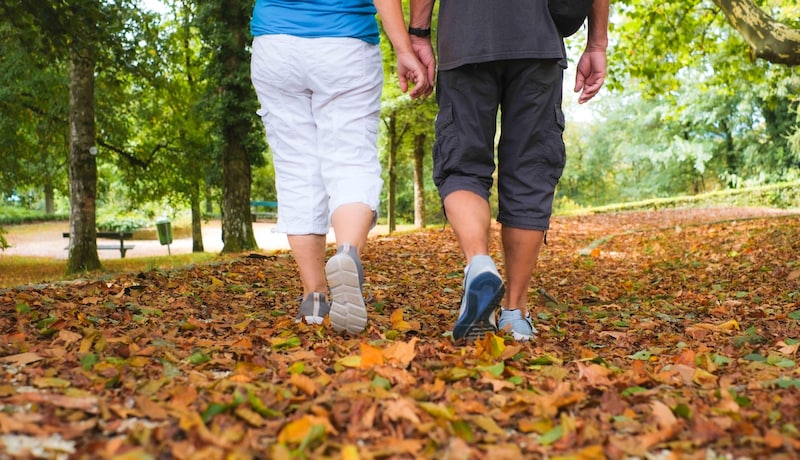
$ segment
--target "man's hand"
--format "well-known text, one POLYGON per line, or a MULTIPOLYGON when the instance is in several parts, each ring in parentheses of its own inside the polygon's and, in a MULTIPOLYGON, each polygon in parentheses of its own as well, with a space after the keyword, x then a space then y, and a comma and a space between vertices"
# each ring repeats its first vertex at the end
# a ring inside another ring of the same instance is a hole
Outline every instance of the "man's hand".
POLYGON ((605 50, 591 50, 587 49, 582 55, 578 63, 574 91, 581 92, 578 101, 581 105, 588 101, 598 93, 604 82, 606 75, 607 67, 606 54, 605 50))
POLYGON ((431 91, 435 85, 436 69, 436 61, 434 52, 430 37, 422 37, 410 36, 411 44, 414 52, 421 63, 425 66, 429 82, 431 82, 431 91))
POLYGON ((428 73, 426 68, 418 59, 413 52, 397 52, 397 74, 401 91, 406 92, 409 90, 409 81, 414 85, 408 93, 412 99, 429 96, 433 89, 432 82, 428 77, 428 73))

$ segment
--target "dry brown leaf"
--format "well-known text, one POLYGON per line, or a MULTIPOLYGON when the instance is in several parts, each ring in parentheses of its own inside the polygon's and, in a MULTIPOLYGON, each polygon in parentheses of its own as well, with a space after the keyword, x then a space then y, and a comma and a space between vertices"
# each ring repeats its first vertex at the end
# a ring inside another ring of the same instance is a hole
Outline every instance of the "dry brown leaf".
POLYGON ((383 413, 392 421, 407 420, 416 425, 420 423, 420 420, 416 413, 417 409, 416 404, 411 400, 407 398, 399 398, 394 400, 385 400, 382 404, 384 408, 383 413))

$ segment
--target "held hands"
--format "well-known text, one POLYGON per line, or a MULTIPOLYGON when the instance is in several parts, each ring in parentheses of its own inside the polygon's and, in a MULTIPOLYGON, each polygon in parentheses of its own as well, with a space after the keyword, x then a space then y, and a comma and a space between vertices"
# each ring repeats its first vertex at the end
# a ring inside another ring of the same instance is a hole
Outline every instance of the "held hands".
POLYGON ((429 96, 433 90, 433 79, 429 77, 429 73, 424 65, 418 58, 412 50, 407 51, 397 52, 397 72, 400 88, 403 92, 407 92, 412 99, 429 96), (409 92, 409 82, 414 85, 409 92))
POLYGON ((606 55, 605 50, 597 50, 587 49, 582 55, 578 63, 576 74, 576 78, 574 92, 581 92, 578 101, 581 105, 588 101, 598 93, 604 82, 607 68, 606 55))
POLYGON ((432 91, 432 83, 428 76, 425 68, 412 51, 405 51, 401 52, 397 52, 397 74, 401 91, 407 92, 412 99, 428 96, 432 91), (409 82, 413 84, 413 88, 409 89, 409 82))
POLYGON ((429 82, 431 82, 431 92, 435 84, 436 70, 436 61, 432 43, 430 37, 424 37, 410 36, 411 46, 418 59, 426 69, 429 82))

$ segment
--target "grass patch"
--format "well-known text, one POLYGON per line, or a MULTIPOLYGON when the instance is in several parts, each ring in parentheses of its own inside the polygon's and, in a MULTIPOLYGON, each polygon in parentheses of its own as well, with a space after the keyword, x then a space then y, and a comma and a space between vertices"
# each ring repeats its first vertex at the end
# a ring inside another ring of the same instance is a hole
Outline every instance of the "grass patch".
POLYGON ((41 284, 85 278, 98 278, 108 274, 143 271, 172 269, 194 264, 205 263, 221 260, 225 257, 212 253, 193 253, 168 256, 136 257, 123 259, 102 260, 103 271, 81 273, 72 275, 66 275, 66 260, 56 260, 49 258, 0 255, 0 288, 6 288, 36 284, 41 284))
POLYGON ((657 210, 684 207, 710 207, 714 206, 743 207, 753 206, 758 207, 772 207, 782 209, 796 209, 800 200, 800 181, 782 183, 733 189, 728 189, 692 195, 658 198, 629 202, 590 207, 582 207, 575 209, 554 209, 554 214, 561 216, 566 216, 649 210, 657 210))

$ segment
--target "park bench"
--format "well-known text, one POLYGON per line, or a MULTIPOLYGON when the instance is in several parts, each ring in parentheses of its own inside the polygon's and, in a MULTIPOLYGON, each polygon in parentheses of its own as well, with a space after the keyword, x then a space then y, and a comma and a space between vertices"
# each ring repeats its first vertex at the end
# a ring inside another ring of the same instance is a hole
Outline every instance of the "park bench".
MULTIPOLYGON (((99 239, 107 239, 118 240, 120 244, 97 244, 97 250, 119 250, 121 258, 125 258, 126 252, 133 249, 134 245, 125 244, 125 240, 130 240, 133 236, 133 232, 97 232, 96 236, 99 239)), ((70 238, 70 233, 65 232, 61 235, 65 238, 70 238)), ((68 245, 65 249, 69 249, 68 245)))
POLYGON ((250 201, 251 208, 251 212, 253 223, 261 219, 274 219, 276 218, 278 202, 274 201, 250 201))

